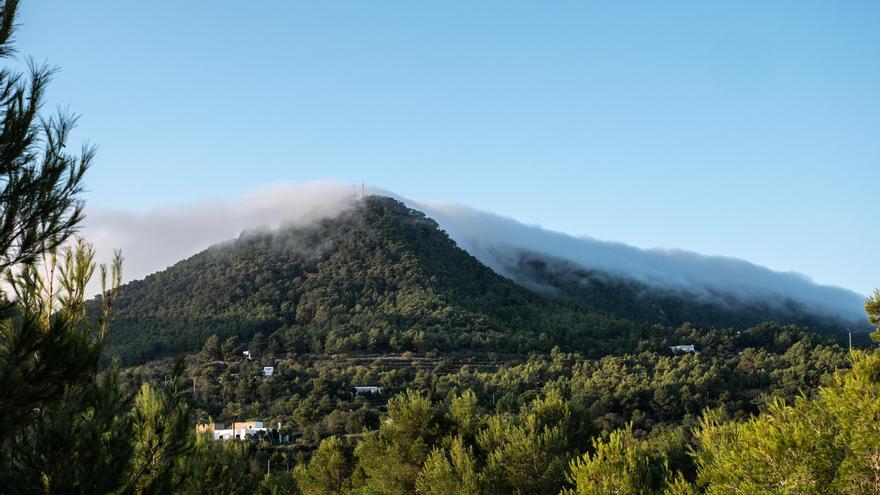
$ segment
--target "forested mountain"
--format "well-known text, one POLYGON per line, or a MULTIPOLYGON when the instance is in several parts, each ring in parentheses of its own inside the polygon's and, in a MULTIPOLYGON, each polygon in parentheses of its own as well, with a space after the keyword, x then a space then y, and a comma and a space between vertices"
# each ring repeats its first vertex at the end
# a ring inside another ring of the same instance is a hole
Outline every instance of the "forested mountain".
POLYGON ((522 250, 499 258, 509 260, 502 270, 514 280, 550 297, 579 302, 593 309, 636 321, 676 326, 687 322, 695 325, 743 329, 768 321, 797 325, 819 333, 840 337, 844 336, 848 327, 854 331, 859 342, 867 342, 867 334, 871 329, 866 320, 859 322, 847 321, 809 307, 792 299, 781 298, 762 300, 737 298, 734 294, 720 291, 711 294, 701 295, 678 288, 661 288, 649 285, 632 278, 627 278, 598 270, 587 269, 573 262, 540 253, 522 250))
MULTIPOLYGON (((504 268, 462 250, 433 220, 388 197, 360 197, 342 214, 307 226, 253 231, 190 257, 161 272, 121 287, 124 259, 117 251, 109 265, 97 265, 94 245, 81 237, 83 178, 95 155, 87 145, 79 156, 66 152, 76 119, 64 111, 54 118, 39 113, 53 69, 32 64, 22 75, 14 67, 0 69, 4 131, 0 135, 0 269, 5 275, 0 301, 0 494, 223 495, 583 495, 855 494, 880 492, 880 349, 852 349, 815 330, 833 334, 841 323, 817 317, 811 308, 778 299, 750 304, 659 290, 529 251, 516 252, 504 268), (93 277, 101 279, 101 298, 85 300, 93 277)), ((0 61, 13 53, 19 1, 0 0, 0 61)), ((863 304, 875 341, 880 341, 880 293, 879 289, 863 304)), ((767 296, 773 276, 738 290, 755 300, 767 296)), ((820 305, 832 288, 800 300, 820 305)), ((715 280, 726 280, 744 265, 737 264, 715 280)))
POLYGON ((261 484, 264 493, 483 493, 606 493, 613 486, 632 484, 635 493, 695 493, 694 486, 725 482, 708 478, 724 460, 705 439, 741 424, 754 424, 762 410, 776 415, 782 405, 815 397, 834 371, 850 366, 849 354, 838 344, 803 328, 759 321, 778 318, 833 332, 836 322, 814 318, 802 307, 719 305, 609 277, 533 253, 524 253, 510 270, 516 281, 498 274, 457 246, 434 221, 392 198, 371 196, 360 199, 342 215, 307 226, 253 231, 202 252, 146 279, 126 284, 115 293, 114 318, 103 359, 120 356, 125 367, 119 378, 127 389, 177 376, 198 421, 256 418, 281 426, 277 437, 257 439, 231 451, 201 439, 194 450, 190 492, 202 492, 215 482, 221 491, 248 493, 261 484), (200 471, 216 464, 238 473, 204 485, 200 471), (379 386, 384 391, 372 398, 352 392, 359 385, 379 386), (674 354, 668 346, 692 343, 698 352, 674 354), (164 356, 185 355, 177 373, 164 356), (280 467, 280 474, 265 477, 262 465, 280 467), (271 377, 260 373, 264 366, 274 367, 271 377))
POLYGON ((662 348, 677 338, 669 328, 690 321, 709 326, 742 328, 772 319, 834 329, 833 322, 811 318, 807 313, 772 311, 770 307, 725 308, 686 298, 683 294, 664 293, 536 257, 523 257, 516 271, 525 285, 544 289, 542 295, 499 275, 462 250, 431 219, 391 198, 369 195, 340 216, 302 227, 245 232, 237 239, 210 248, 145 279, 121 287, 105 359, 118 355, 126 365, 200 348, 210 334, 247 341, 258 331, 267 336, 274 351, 325 353, 360 351, 386 352, 475 349, 503 352, 547 352, 554 346, 592 356, 662 348))
POLYGON ((301 352, 383 351, 477 349, 513 352, 548 351, 555 345, 599 356, 634 345, 653 330, 570 302, 549 300, 493 272, 457 246, 432 220, 388 197, 369 196, 343 215, 306 227, 243 233, 238 239, 212 247, 161 272, 123 286, 115 310, 116 316, 105 356, 120 356, 125 364, 200 348, 209 335, 234 336, 245 342, 258 331, 270 337, 270 344, 278 350, 301 352))
POLYGON ((238 474, 203 483, 199 474, 190 477, 192 493, 214 488, 246 494, 262 483, 263 492, 314 493, 558 493, 565 488, 594 494, 621 483, 640 487, 628 493, 691 493, 691 483, 711 474, 691 449, 713 432, 800 397, 812 397, 833 372, 850 366, 846 351, 832 340, 794 326, 758 322, 776 318, 834 332, 836 322, 812 318, 804 307, 714 305, 680 293, 664 292, 533 253, 522 253, 504 278, 458 247, 434 221, 392 198, 371 196, 360 199, 344 214, 304 227, 252 231, 202 252, 144 280, 128 283, 116 292, 113 324, 103 359, 119 356, 126 367, 119 376, 126 389, 165 380, 175 373, 165 356, 184 354, 182 384, 198 421, 258 418, 280 426, 280 436, 255 440, 236 451, 200 440, 192 458, 205 464, 186 467, 196 473, 217 463, 238 474), (379 386, 384 391, 373 398, 351 392, 359 385, 379 386), (693 344, 698 352, 674 354, 669 345, 693 344), (282 468, 273 478, 248 463, 282 468), (262 376, 263 366, 273 366, 272 376, 262 376), (618 466, 620 456, 637 464, 618 466))

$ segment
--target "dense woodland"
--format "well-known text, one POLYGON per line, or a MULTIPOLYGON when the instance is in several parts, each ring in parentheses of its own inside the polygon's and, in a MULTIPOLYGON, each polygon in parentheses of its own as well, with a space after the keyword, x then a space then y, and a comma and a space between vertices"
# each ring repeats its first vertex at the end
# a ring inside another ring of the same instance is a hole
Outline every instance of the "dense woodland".
MULTIPOLYGON (((273 465, 284 471, 293 464, 293 477, 302 485, 305 476, 328 476, 306 471, 324 466, 324 461, 308 462, 312 456, 334 455, 345 461, 334 482, 352 493, 414 493, 419 476, 432 476, 428 455, 435 449, 449 448, 448 456, 467 455, 474 485, 459 492, 447 492, 458 473, 436 488, 422 487, 420 493, 548 493, 557 493, 570 484, 568 465, 582 453, 593 451, 592 441, 620 432, 659 449, 670 470, 694 479, 697 467, 688 450, 707 410, 727 420, 745 420, 777 400, 792 401, 804 394, 814 396, 820 384, 830 383, 832 372, 850 366, 849 356, 838 344, 793 327, 769 324, 742 331, 707 331, 688 326, 677 331, 702 349, 699 353, 644 352, 592 359, 554 349, 549 354, 511 355, 475 354, 334 355, 278 355, 270 352, 260 334, 246 346, 234 339, 210 338, 200 353, 189 359, 186 386, 194 386, 194 415, 229 422, 241 416, 283 423, 282 433, 294 437, 289 444, 255 441, 249 454, 241 454, 261 465, 273 465), (419 424, 422 449, 417 459, 399 458, 406 448, 379 444, 389 421, 426 421, 434 424, 419 424), (367 384, 385 387, 382 397, 355 395, 352 387, 367 384), (259 374, 264 364, 276 367, 272 378, 259 374), (254 361, 241 356, 249 348, 254 361), (391 473, 386 467, 395 465, 401 472, 391 473)), ((161 381, 169 363, 159 362, 127 370, 123 378, 133 383, 161 381)), ((307 493, 324 493, 317 484, 300 488, 307 493)))
MULTIPOLYGON (((75 236, 82 219, 81 191, 94 149, 71 155, 67 140, 76 120, 65 113, 49 119, 38 111, 53 70, 35 65, 25 74, 0 70, 0 268, 6 276, 0 307, 0 494, 603 494, 880 493, 880 352, 872 345, 849 351, 832 338, 794 325, 656 324, 626 311, 635 301, 612 294, 593 305, 577 298, 550 299, 497 275, 455 246, 433 221, 389 198, 370 197, 357 201, 347 213, 312 226, 243 234, 238 240, 208 250, 150 277, 120 287, 124 262, 118 252, 110 266, 97 266, 91 244, 75 236), (281 425, 280 430, 239 441, 216 442, 195 432, 197 422, 250 419, 281 425), (102 280, 102 297, 89 302, 84 291, 94 276, 102 280), (357 394, 354 386, 382 386, 378 395, 357 394), (693 345, 696 352, 672 352, 675 345, 693 345)), ((11 54, 18 1, 0 1, 0 57, 11 54)), ((880 328, 880 290, 865 303, 869 323, 880 328)))
MULTIPOLYGON (((306 227, 244 233, 236 240, 210 248, 163 271, 120 287, 113 330, 108 341, 106 357, 119 357, 123 365, 133 365, 157 358, 197 351, 210 335, 247 342, 258 332, 263 334, 274 353, 448 352, 466 349, 508 353, 548 352, 555 347, 592 357, 647 350, 658 351, 681 340, 674 328, 688 321, 719 321, 715 326, 742 330, 754 325, 754 308, 732 309, 683 300, 683 296, 655 293, 651 296, 622 282, 580 283, 543 273, 539 279, 563 288, 568 298, 547 298, 495 273, 460 248, 432 220, 391 198, 372 196, 354 202, 347 213, 306 227), (660 310, 673 325, 652 324, 650 315, 660 310)), ((829 319, 818 319, 806 313, 782 314, 792 320, 816 324, 810 328, 834 334, 845 327, 829 319)), ((573 277, 587 276, 573 269, 573 277)))
MULTIPOLYGON (((722 406, 736 417, 753 413, 770 397, 791 398, 816 389, 825 375, 850 364, 845 351, 836 343, 795 328, 769 324, 742 331, 716 331, 702 332, 690 326, 678 330, 698 346, 700 353, 644 352, 592 359, 554 349, 548 354, 500 355, 494 353, 338 355, 272 354, 260 333, 246 346, 231 337, 224 342, 212 335, 200 353, 188 359, 184 385, 194 391, 194 403, 200 416, 230 422, 236 417, 260 417, 272 424, 282 422, 307 443, 334 434, 357 434, 376 425, 387 397, 413 389, 438 401, 469 389, 487 410, 513 414, 533 399, 552 390, 571 402, 596 433, 606 433, 629 424, 646 431, 658 425, 673 425, 694 420, 705 408, 722 406), (378 386, 384 389, 384 399, 358 396, 352 392, 354 386, 378 386), (261 376, 262 366, 273 366, 272 377, 261 376), (249 350, 253 360, 243 357, 242 351, 249 350)), ((123 378, 133 384, 160 381, 171 372, 169 360, 124 370, 123 378)))
POLYGON ((743 329, 768 321, 777 321, 793 324, 842 339, 847 328, 853 330, 854 342, 867 344, 870 328, 865 321, 847 321, 828 315, 790 299, 748 300, 729 294, 717 294, 720 301, 679 289, 651 287, 645 283, 595 270, 589 270, 568 261, 533 252, 521 251, 504 257, 510 261, 502 269, 514 280, 552 298, 575 301, 592 309, 624 317, 628 320, 674 326, 686 323, 709 327, 727 327, 743 329))
POLYGON ((639 346, 646 335, 669 332, 594 311, 579 304, 546 299, 492 272, 460 248, 431 220, 391 198, 366 197, 341 216, 304 228, 290 228, 275 232, 246 233, 232 243, 211 248, 164 271, 120 288, 113 333, 108 343, 108 356, 119 356, 125 365, 186 351, 197 351, 211 334, 247 341, 257 332, 265 334, 274 349, 286 352, 334 353, 358 351, 387 352, 475 349, 520 353, 551 350, 555 345, 597 356, 639 346))

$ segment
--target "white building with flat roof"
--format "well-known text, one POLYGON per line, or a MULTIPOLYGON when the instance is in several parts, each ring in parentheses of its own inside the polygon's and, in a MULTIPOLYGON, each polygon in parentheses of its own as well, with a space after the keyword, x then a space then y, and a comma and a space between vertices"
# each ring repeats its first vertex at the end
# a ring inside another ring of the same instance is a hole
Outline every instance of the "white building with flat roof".
POLYGON ((356 394, 381 394, 383 391, 383 387, 373 386, 355 386, 354 389, 356 394))
POLYGON ((264 427, 262 422, 258 421, 247 421, 243 422, 233 422, 228 429, 213 429, 213 440, 228 440, 232 439, 241 440, 245 439, 249 436, 258 436, 260 432, 267 432, 267 428, 264 427))

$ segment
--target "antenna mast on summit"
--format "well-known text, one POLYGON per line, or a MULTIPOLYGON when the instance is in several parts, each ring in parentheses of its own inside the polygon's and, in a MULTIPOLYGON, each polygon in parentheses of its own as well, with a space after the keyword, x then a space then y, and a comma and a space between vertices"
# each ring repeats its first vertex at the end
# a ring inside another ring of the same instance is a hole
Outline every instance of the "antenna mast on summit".
POLYGON ((362 180, 362 184, 361 195, 362 197, 365 196, 365 182, 366 181, 362 180))

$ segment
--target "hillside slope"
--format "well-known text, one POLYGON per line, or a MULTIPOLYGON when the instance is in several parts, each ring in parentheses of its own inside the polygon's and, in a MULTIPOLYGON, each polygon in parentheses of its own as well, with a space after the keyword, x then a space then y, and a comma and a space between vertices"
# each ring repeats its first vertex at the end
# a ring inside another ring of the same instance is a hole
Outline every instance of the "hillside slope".
POLYGON ((635 346, 649 329, 569 302, 549 300, 493 272, 457 246, 432 220, 392 199, 370 195, 343 215, 303 228, 290 228, 272 232, 247 232, 235 240, 208 249, 147 278, 122 286, 106 356, 119 356, 125 364, 198 349, 210 334, 247 340, 258 331, 270 337, 270 345, 291 352, 315 352, 480 349, 517 352, 548 350, 556 345, 598 355, 635 346))
POLYGON ((260 331, 276 352, 313 353, 478 350, 515 353, 546 352, 556 346, 592 357, 651 349, 661 349, 693 331, 672 329, 688 322, 708 327, 746 328, 766 320, 794 323, 832 334, 843 328, 836 322, 811 316, 805 308, 710 304, 683 293, 664 292, 533 253, 524 253, 505 270, 514 280, 500 276, 458 246, 433 220, 389 197, 370 196, 357 201, 344 214, 303 227, 243 233, 238 239, 214 246, 163 271, 122 287, 105 356, 131 364, 199 349, 211 334, 247 341, 260 331))
POLYGON ((639 281, 597 270, 591 270, 569 261, 534 252, 507 252, 504 258, 509 261, 503 266, 504 273, 517 282, 547 296, 581 303, 594 310, 624 317, 633 321, 675 326, 685 323, 713 327, 729 327, 742 330, 768 321, 797 325, 822 334, 843 338, 848 327, 859 341, 867 341, 867 334, 872 330, 866 319, 860 322, 844 320, 829 314, 820 312, 792 299, 744 299, 722 291, 702 296, 682 289, 653 287, 639 281))
POLYGON ((841 330, 848 326, 855 332, 871 331, 864 314, 865 296, 843 288, 819 284, 804 275, 788 271, 779 271, 745 260, 727 256, 707 255, 681 249, 644 249, 623 243, 567 234, 519 222, 513 219, 454 204, 409 201, 412 205, 428 214, 464 249, 497 272, 543 293, 577 300, 626 317, 664 324, 675 324, 686 321, 719 326, 734 325, 740 328, 765 320, 776 320, 806 325, 815 330, 841 330))

